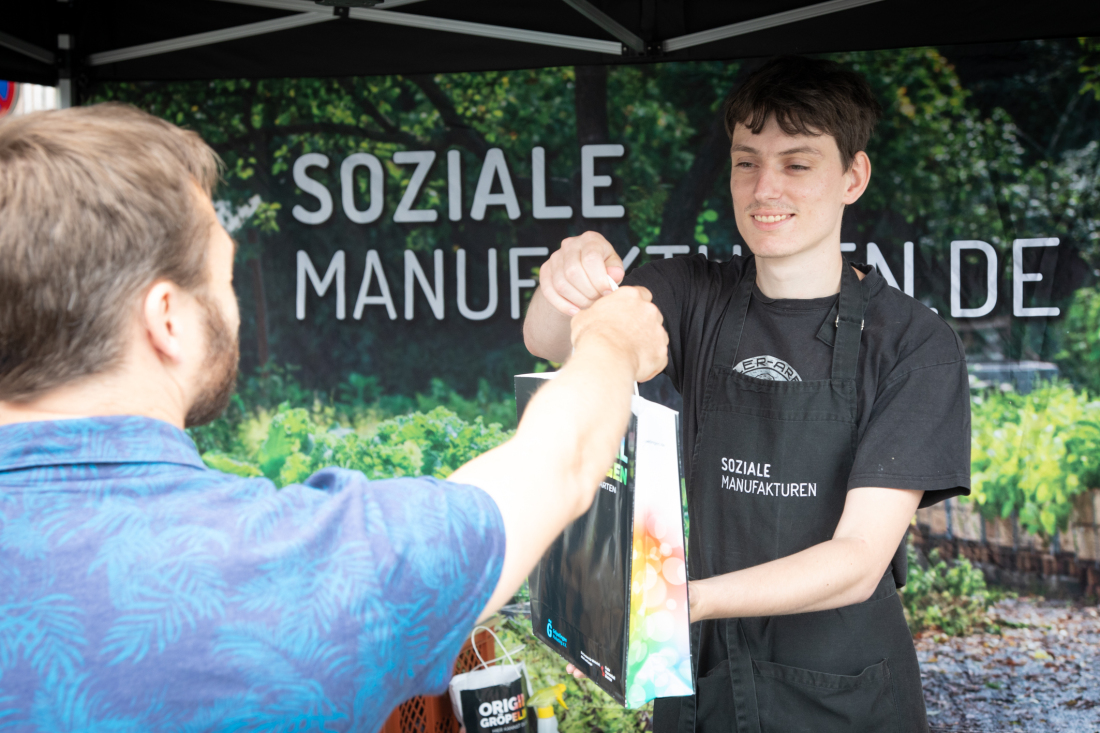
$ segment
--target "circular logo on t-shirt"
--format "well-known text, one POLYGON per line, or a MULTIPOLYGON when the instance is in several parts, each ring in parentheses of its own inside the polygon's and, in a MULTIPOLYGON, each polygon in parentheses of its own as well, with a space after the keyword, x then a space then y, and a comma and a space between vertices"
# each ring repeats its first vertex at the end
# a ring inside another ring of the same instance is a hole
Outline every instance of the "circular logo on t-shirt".
POLYGON ((758 356, 743 360, 734 366, 735 370, 750 377, 770 381, 802 381, 800 376, 792 366, 782 360, 772 356, 758 356))

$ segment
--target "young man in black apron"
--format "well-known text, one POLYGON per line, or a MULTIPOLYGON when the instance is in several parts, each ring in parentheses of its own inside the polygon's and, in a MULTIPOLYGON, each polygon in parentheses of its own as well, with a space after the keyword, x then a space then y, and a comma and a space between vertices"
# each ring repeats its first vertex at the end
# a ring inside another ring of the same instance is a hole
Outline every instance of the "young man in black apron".
MULTIPOLYGON (((633 271, 625 282, 650 289, 670 336, 668 375, 684 397, 683 422, 690 523, 689 583, 697 695, 656 701, 656 733, 728 732, 928 731, 918 665, 896 590, 905 580, 904 535, 917 508, 969 491, 970 428, 968 381, 962 345, 947 324, 928 308, 890 286, 874 268, 848 264, 840 252, 843 208, 857 201, 868 185, 872 168, 864 149, 881 111, 864 77, 830 62, 788 57, 773 61, 751 76, 726 106, 732 163, 730 187, 738 228, 752 254, 719 264, 699 255, 662 260, 633 271)), ((566 240, 541 270, 541 283, 525 322, 525 340, 532 353, 561 362, 569 356, 568 319, 608 292, 607 278, 623 279, 621 262, 605 238, 592 232, 566 240)))

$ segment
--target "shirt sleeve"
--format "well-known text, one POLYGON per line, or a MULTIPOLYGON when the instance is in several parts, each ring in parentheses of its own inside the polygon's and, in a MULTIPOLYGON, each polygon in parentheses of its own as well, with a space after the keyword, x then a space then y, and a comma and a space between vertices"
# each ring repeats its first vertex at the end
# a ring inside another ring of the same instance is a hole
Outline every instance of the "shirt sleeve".
POLYGON ((858 447, 847 488, 876 487, 925 491, 920 506, 925 507, 951 497, 970 494, 970 410, 969 385, 965 360, 961 360, 914 368, 892 378, 883 386, 872 407, 872 414, 858 447))
POLYGON ((357 691, 387 699, 390 706, 415 695, 444 693, 458 654, 499 581, 505 550, 505 532, 500 512, 491 497, 479 488, 425 477, 370 481, 357 471, 329 468, 312 475, 305 486, 287 487, 279 492, 319 489, 330 496, 317 506, 307 534, 297 533, 303 542, 324 544, 323 576, 317 579, 321 596, 334 596, 331 600, 303 598, 302 603, 334 603, 342 607, 341 620, 331 624, 332 642, 353 647, 358 666, 372 691, 357 691))
POLYGON ((693 255, 653 261, 633 270, 624 278, 623 285, 647 287, 653 295, 653 301, 662 313, 665 328, 669 336, 669 357, 665 372, 677 390, 682 392, 685 370, 691 366, 684 364, 685 355, 695 359, 698 343, 700 322, 714 306, 714 299, 721 288, 713 286, 720 280, 713 263, 709 263, 705 255, 693 255))

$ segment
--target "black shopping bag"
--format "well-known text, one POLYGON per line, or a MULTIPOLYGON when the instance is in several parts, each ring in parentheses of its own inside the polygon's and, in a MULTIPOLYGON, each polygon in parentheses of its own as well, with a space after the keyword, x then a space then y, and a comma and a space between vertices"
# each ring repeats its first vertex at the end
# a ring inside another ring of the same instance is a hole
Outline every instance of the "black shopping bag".
MULTIPOLYGON (((544 643, 582 671, 620 704, 636 708, 657 697, 692 695, 682 490, 683 472, 680 454, 678 413, 635 395, 632 400, 632 416, 618 456, 603 480, 590 509, 566 528, 545 554, 529 578, 533 632, 544 643)), ((516 376, 517 411, 521 416, 533 394, 553 373, 516 376)))

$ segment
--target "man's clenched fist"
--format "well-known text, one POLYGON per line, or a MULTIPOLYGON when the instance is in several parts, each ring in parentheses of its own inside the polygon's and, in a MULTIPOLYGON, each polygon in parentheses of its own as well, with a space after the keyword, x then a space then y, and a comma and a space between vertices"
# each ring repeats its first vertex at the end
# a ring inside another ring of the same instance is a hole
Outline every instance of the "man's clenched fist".
POLYGON ((561 247, 541 266, 539 281, 541 294, 550 305, 566 316, 572 316, 592 305, 596 300, 611 293, 611 282, 619 283, 626 274, 621 260, 610 243, 600 233, 589 231, 581 235, 563 240, 561 247))
POLYGON ((641 287, 622 287, 612 294, 602 297, 590 307, 571 319, 571 340, 574 348, 580 348, 587 338, 602 338, 607 343, 620 350, 626 358, 630 359, 635 371, 634 381, 646 382, 662 371, 667 363, 668 336, 663 326, 663 317, 660 311, 652 302, 652 295, 648 289, 641 287))

